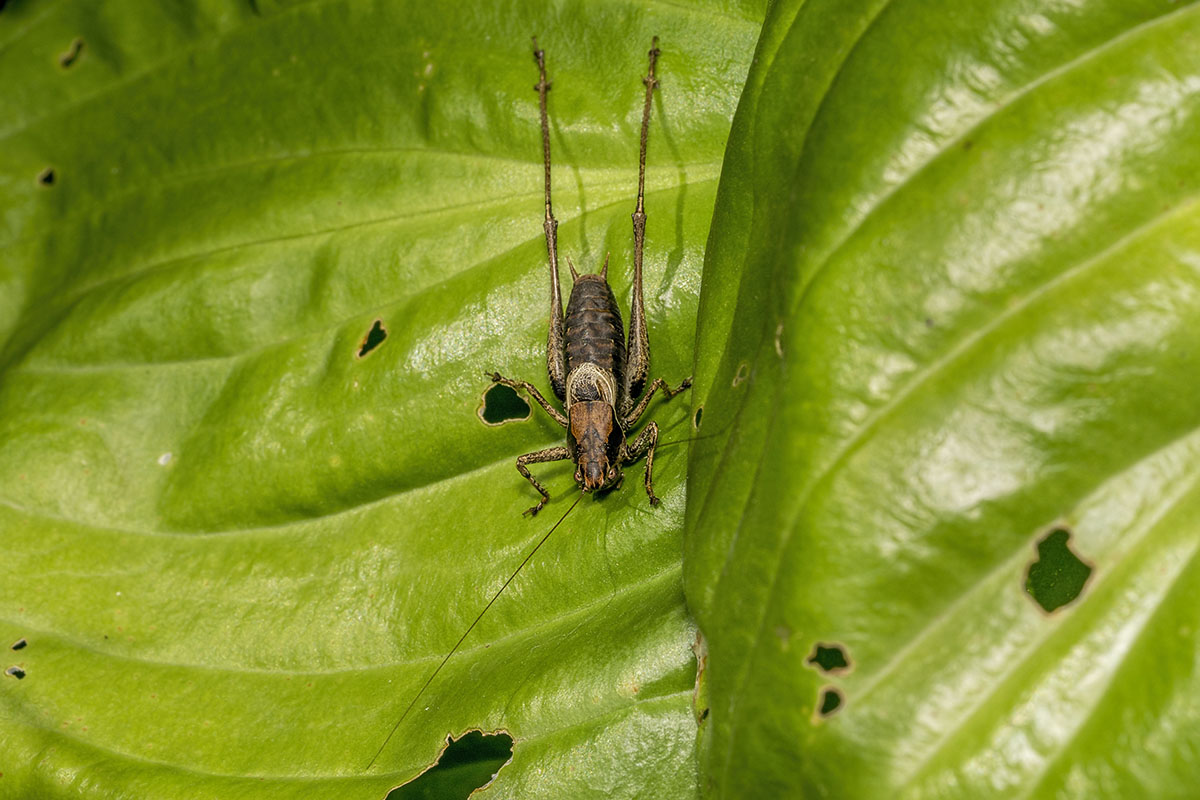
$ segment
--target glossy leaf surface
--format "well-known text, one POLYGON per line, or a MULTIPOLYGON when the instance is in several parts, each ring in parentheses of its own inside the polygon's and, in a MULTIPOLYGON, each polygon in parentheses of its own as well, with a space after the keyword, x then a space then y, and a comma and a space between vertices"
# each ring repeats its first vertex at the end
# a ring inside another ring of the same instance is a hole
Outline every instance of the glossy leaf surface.
POLYGON ((691 452, 685 580, 690 604, 708 640, 702 770, 710 796, 871 798, 1178 797, 1193 795, 1200 780, 1198 529, 1200 308, 1200 5, 1162 0, 1100 0, 1078 3, 811 0, 777 5, 768 17, 731 137, 705 270, 694 402, 704 405, 702 437, 691 452), (1072 551, 1094 569, 1078 600, 1047 616, 1023 589, 1038 541, 1056 526, 1070 531, 1072 551), (808 659, 820 643, 844 647, 850 669, 826 674, 808 659), (828 718, 818 710, 831 690, 844 699, 828 718))
MULTIPOLYGON (((555 499, 534 521, 520 515, 537 497, 512 467, 515 455, 562 442, 563 433, 536 408, 531 419, 489 428, 476 415, 492 369, 545 386, 546 275, 532 33, 548 51, 560 251, 591 271, 611 249, 613 287, 627 310, 642 81, 651 35, 661 36, 663 53, 649 149, 646 287, 655 373, 677 382, 690 371, 700 268, 725 141, 762 16, 753 3, 644 8, 636 3, 503 4, 491 10, 446 3, 10 1, 0 11, 0 598, 0 641, 28 641, 8 656, 27 676, 0 680, 0 796, 50 798, 380 798, 433 763, 449 734, 505 729, 515 740, 513 759, 483 797, 694 796, 693 633, 679 582, 685 447, 662 447, 655 465, 660 508, 649 508, 636 464, 619 492, 583 501, 452 659, 367 775, 365 767, 408 701, 492 594, 577 495, 567 463, 537 469, 555 499)), ((651 407, 667 442, 688 436, 688 397, 651 407)), ((461 797, 472 787, 447 780, 434 794, 461 797)))

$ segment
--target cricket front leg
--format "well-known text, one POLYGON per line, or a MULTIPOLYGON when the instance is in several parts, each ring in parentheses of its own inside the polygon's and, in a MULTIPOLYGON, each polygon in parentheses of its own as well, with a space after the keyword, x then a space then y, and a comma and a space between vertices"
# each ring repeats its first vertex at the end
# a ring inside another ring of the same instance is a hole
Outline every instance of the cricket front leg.
POLYGON ((634 461, 644 453, 646 457, 645 480, 645 488, 651 505, 657 506, 660 501, 653 491, 652 478, 653 458, 658 439, 659 430, 656 422, 651 421, 628 449, 626 455, 626 461, 634 461))
POLYGON ((488 377, 495 383, 502 384, 514 389, 523 389, 561 426, 565 428, 569 425, 566 417, 549 403, 541 394, 538 389, 528 382, 511 379, 503 377, 497 372, 489 372, 488 377))
POLYGON ((524 476, 541 495, 541 500, 533 507, 523 513, 531 516, 535 515, 545 506, 549 499, 549 494, 545 489, 532 475, 526 465, 532 463, 542 463, 570 459, 570 454, 567 448, 563 446, 558 446, 522 455, 517 458, 516 463, 517 470, 524 476))
POLYGON ((633 427, 644 412, 655 392, 659 389, 663 389, 665 396, 668 400, 691 386, 692 380, 689 376, 675 389, 671 389, 662 378, 655 379, 641 399, 627 415, 624 420, 624 427, 628 429, 633 427))

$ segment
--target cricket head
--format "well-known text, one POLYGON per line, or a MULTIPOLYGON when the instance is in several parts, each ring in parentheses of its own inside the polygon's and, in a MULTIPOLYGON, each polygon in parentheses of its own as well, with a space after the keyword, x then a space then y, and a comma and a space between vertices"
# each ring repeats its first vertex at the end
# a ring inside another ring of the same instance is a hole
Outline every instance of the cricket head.
POLYGON ((602 401, 584 401, 572 404, 569 412, 568 444, 577 466, 574 479, 583 491, 593 492, 617 485, 621 477, 621 450, 624 443, 624 433, 617 421, 615 411, 609 403, 602 401))

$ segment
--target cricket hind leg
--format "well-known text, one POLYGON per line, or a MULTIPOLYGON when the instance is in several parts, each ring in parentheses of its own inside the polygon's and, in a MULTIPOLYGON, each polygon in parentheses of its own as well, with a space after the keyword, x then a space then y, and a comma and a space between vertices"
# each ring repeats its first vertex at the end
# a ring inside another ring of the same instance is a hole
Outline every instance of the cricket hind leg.
POLYGON ((546 505, 550 496, 543 486, 532 475, 526 465, 533 463, 542 463, 570 459, 570 454, 566 446, 557 446, 519 456, 516 461, 517 469, 541 495, 541 500, 534 506, 526 510, 524 514, 534 516, 546 505))
POLYGON ((489 372, 488 377, 495 383, 502 384, 516 390, 524 390, 561 426, 565 428, 569 425, 566 416, 551 405, 535 386, 525 381, 506 378, 495 372, 489 372))
POLYGON ((665 397, 669 399, 689 388, 692 383, 692 378, 688 377, 676 388, 672 390, 663 378, 657 378, 650 385, 647 391, 633 408, 624 416, 624 427, 628 429, 634 426, 645 410, 657 390, 661 388, 665 397))
POLYGON ((565 401, 566 363, 564 333, 564 316, 559 279, 557 244, 557 221, 553 216, 551 200, 551 170, 550 139, 547 106, 547 93, 551 85, 547 80, 544 51, 538 48, 535 36, 533 40, 534 55, 539 71, 539 82, 534 88, 538 91, 544 172, 545 204, 544 230, 550 271, 550 295, 551 315, 547 345, 547 369, 552 389, 560 401, 565 401))
POLYGON ((646 156, 653 91, 659 84, 655 74, 656 63, 660 52, 657 46, 658 38, 654 36, 650 51, 648 73, 642 80, 646 88, 640 138, 638 190, 635 210, 632 216, 634 232, 634 276, 629 328, 626 348, 627 356, 625 373, 624 400, 625 408, 619 410, 627 415, 634 400, 641 392, 649 373, 650 353, 644 307, 643 284, 643 263, 646 217, 644 206, 644 191, 646 156))
POLYGON ((625 460, 634 461, 644 453, 646 457, 645 478, 645 489, 652 506, 657 506, 661 500, 653 492, 652 474, 654 454, 658 439, 659 429, 656 422, 650 421, 628 449, 625 460))

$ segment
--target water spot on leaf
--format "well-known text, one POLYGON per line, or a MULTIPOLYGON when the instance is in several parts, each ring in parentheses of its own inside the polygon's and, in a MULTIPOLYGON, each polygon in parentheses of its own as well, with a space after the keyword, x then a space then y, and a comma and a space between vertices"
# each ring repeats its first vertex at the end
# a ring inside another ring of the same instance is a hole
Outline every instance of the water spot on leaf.
POLYGON ((70 44, 67 51, 60 55, 59 60, 60 66, 66 69, 74 65, 78 59, 84 47, 84 40, 78 36, 70 44))
POLYGON ((700 428, 703 409, 702 405, 696 409, 693 420, 693 427, 698 430, 700 428))
POLYGON ((10 666, 5 671, 6 675, 17 678, 18 680, 23 679, 26 675, 25 670, 17 666, 10 666))
POLYGON ((524 420, 530 417, 531 409, 528 403, 513 389, 501 384, 494 384, 484 392, 478 414, 481 420, 490 427, 516 420, 524 420))
POLYGON ((20 638, 15 642, 11 645, 11 649, 15 651, 20 650, 26 647, 28 643, 25 638, 20 638))
POLYGON ((53 168, 47 167, 38 176, 38 181, 40 185, 48 187, 53 185, 56 180, 56 174, 53 168))
POLYGON ((837 712, 842 706, 844 702, 844 698, 841 692, 837 688, 830 686, 822 688, 818 714, 823 718, 828 717, 837 712))
POLYGON ((836 643, 828 644, 818 642, 807 660, 808 664, 814 665, 819 670, 826 673, 844 673, 849 671, 852 665, 845 648, 841 645, 836 643))
POLYGON ((469 793, 490 783, 501 769, 511 760, 513 749, 513 738, 504 732, 487 735, 475 729, 456 739, 448 738, 447 745, 434 765, 408 783, 393 790, 387 796, 387 800, 413 800, 426 797, 465 796, 469 793))
POLYGON ((362 358, 368 354, 382 343, 386 339, 388 334, 380 319, 376 319, 371 328, 361 341, 357 356, 358 358, 362 358))
POLYGON ((1080 559, 1069 547, 1070 530, 1058 525, 1037 543, 1038 559, 1031 564, 1028 570, 1025 585, 1027 592, 1045 612, 1052 612, 1076 599, 1093 571, 1092 567, 1080 559))

